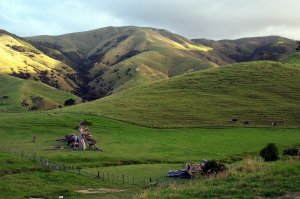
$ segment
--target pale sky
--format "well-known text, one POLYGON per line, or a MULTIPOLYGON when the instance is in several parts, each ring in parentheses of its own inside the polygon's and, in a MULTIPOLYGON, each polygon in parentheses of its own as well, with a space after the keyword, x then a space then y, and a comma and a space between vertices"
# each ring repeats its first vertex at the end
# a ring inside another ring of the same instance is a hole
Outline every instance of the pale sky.
POLYGON ((21 36, 49 35, 53 35, 90 30, 108 26, 125 26, 129 25, 162 28, 184 36, 188 38, 231 39, 246 37, 257 36, 278 35, 294 39, 300 40, 300 0, 0 0, 0 28, 21 36))

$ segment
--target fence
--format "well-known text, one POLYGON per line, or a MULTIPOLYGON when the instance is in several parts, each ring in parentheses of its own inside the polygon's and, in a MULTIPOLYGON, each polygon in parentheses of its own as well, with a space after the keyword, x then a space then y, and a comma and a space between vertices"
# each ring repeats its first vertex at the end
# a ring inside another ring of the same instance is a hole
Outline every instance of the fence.
POLYGON ((51 171, 61 171, 88 177, 92 180, 104 181, 105 182, 127 186, 134 186, 147 188, 151 189, 157 187, 167 187, 171 185, 179 185, 190 184, 195 181, 192 179, 184 179, 174 178, 164 177, 166 178, 132 176, 124 174, 119 174, 108 172, 104 172, 100 170, 92 172, 87 170, 86 169, 76 165, 66 165, 62 163, 58 163, 52 162, 46 159, 42 156, 39 156, 35 153, 31 153, 22 149, 14 149, 6 145, 0 143, 0 152, 4 152, 32 160, 38 163, 41 168, 51 171))

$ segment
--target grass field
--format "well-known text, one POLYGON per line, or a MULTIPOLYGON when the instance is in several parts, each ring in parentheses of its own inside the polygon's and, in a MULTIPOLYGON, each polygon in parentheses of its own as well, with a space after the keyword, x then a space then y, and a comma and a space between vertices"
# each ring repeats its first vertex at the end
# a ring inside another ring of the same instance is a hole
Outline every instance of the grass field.
POLYGON ((33 113, 19 115, 13 114, 1 114, 0 122, 1 126, 0 132, 2 137, 1 142, 16 149, 23 148, 25 152, 38 154, 44 156, 53 161, 68 163, 73 164, 76 157, 76 164, 90 166, 108 164, 154 163, 180 163, 186 161, 198 161, 202 159, 209 159, 213 158, 220 159, 245 153, 256 153, 269 142, 275 142, 281 149, 300 142, 299 129, 243 128, 191 128, 169 129, 158 129, 142 127, 90 115, 71 114, 63 113, 33 113), (87 151, 83 152, 78 152, 67 150, 51 150, 54 146, 63 144, 54 140, 63 137, 68 134, 75 133, 74 127, 85 118, 93 123, 91 129, 94 137, 104 149, 104 153, 87 151), (32 144, 32 138, 36 134, 36 142, 32 144))
POLYGON ((30 80, 24 80, 6 75, 0 75, 0 96, 7 96, 10 98, 6 100, 0 100, 0 111, 27 111, 28 107, 21 107, 21 101, 26 100, 29 105, 32 105, 31 102, 30 96, 36 96, 43 97, 44 103, 40 109, 40 110, 44 110, 58 108, 59 105, 63 106, 65 101, 69 99, 73 99, 78 102, 80 102, 80 98, 70 93, 63 91, 55 89, 49 86, 42 83, 30 80))
POLYGON ((146 126, 171 128, 176 127, 223 126, 232 125, 232 119, 238 119, 237 125, 244 126, 245 121, 252 125, 258 125, 269 126, 273 122, 277 122, 278 125, 290 125, 299 126, 300 122, 300 86, 300 66, 295 64, 283 64, 276 62, 252 62, 237 64, 215 69, 209 69, 172 78, 143 86, 135 87, 98 100, 65 109, 67 111, 86 111, 96 113, 103 116, 130 122, 146 126))
MULTIPOLYGON (((198 185, 189 186, 181 193, 181 188, 169 188, 170 195, 163 190, 153 193, 144 192, 143 188, 139 186, 112 184, 105 181, 98 181, 90 177, 59 171, 48 172, 40 168, 32 159, 34 152, 38 157, 42 156, 52 162, 68 165, 73 165, 84 168, 85 171, 96 175, 97 171, 118 175, 133 176, 141 181, 148 178, 163 180, 169 169, 179 169, 184 168, 184 162, 189 161, 197 162, 203 159, 216 159, 225 161, 229 163, 249 157, 257 156, 260 149, 270 142, 275 142, 281 151, 289 146, 300 143, 299 129, 255 128, 195 128, 161 129, 142 127, 97 116, 85 114, 63 113, 32 113, 14 114, 4 113, 0 114, 1 135, 0 150, 8 152, 20 153, 23 149, 24 158, 18 157, 4 153, 0 153, 0 165, 1 183, 0 190, 5 198, 21 198, 31 196, 45 196, 52 197, 61 194, 70 198, 131 198, 136 195, 143 198, 152 198, 160 195, 168 199, 173 193, 178 198, 185 194, 196 197, 198 195, 191 195, 198 185), (92 122, 91 130, 95 138, 103 148, 105 152, 83 151, 72 151, 67 148, 60 150, 52 149, 57 145, 66 147, 63 143, 54 140, 60 138, 67 134, 75 132, 74 128, 81 121, 85 119, 92 122), (99 188, 121 189, 126 191, 115 193, 101 193, 93 195, 77 194, 75 190, 101 187, 99 188), (32 144, 32 139, 35 134, 37 140, 32 144)), ((221 186, 223 179, 215 181, 219 196, 226 187, 240 179, 234 176, 232 181, 228 177, 228 185, 221 186)), ((289 186, 283 186, 282 191, 274 192, 273 195, 279 195, 296 189, 289 186)), ((287 166, 296 176, 300 175, 294 170, 296 163, 292 163, 287 166)), ((278 180, 281 180, 280 176, 287 175, 290 180, 294 179, 288 170, 287 174, 278 173, 278 180)), ((235 194, 240 197, 241 192, 236 190, 231 192, 223 192, 227 194, 235 194)), ((260 194, 264 195, 269 189, 264 189, 260 194)), ((202 188, 194 194, 202 194, 202 188)), ((271 171, 277 172, 275 165, 271 171)), ((247 181, 247 173, 245 173, 245 177, 247 181)), ((254 179, 250 175, 248 179, 254 179)), ((213 193, 207 193, 209 197, 213 193)))
POLYGON ((174 199, 189 198, 257 198, 282 198, 299 198, 300 170, 300 166, 299 161, 282 161, 274 163, 265 163, 259 162, 249 159, 230 166, 228 172, 216 178, 203 179, 187 186, 181 186, 175 185, 168 188, 162 188, 155 191, 147 191, 139 195, 139 198, 170 198, 174 199))

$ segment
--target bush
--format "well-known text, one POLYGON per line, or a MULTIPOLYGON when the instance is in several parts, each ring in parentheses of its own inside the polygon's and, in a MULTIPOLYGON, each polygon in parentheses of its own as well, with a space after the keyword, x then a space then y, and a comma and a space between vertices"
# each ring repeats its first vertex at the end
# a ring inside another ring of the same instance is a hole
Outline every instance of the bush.
POLYGON ((70 106, 74 105, 76 101, 73 99, 69 99, 65 101, 64 105, 66 106, 70 106))
POLYGON ((278 148, 277 147, 274 143, 271 143, 269 144, 264 148, 260 151, 260 154, 265 161, 275 161, 279 160, 278 148))
POLYGON ((294 146, 295 147, 291 147, 283 151, 283 155, 296 156, 299 154, 299 150, 294 146))
POLYGON ((214 160, 205 160, 201 162, 202 172, 203 175, 207 175, 215 173, 216 174, 220 172, 222 172, 226 170, 226 168, 224 164, 219 163, 214 160))
POLYGON ((37 110, 43 108, 45 104, 44 98, 39 96, 30 96, 32 103, 32 107, 31 105, 30 110, 37 110))

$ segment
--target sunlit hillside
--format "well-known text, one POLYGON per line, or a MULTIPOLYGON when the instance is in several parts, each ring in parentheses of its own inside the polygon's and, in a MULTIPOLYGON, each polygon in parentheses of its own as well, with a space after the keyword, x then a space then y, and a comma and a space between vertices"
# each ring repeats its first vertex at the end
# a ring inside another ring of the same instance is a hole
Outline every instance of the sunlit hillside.
POLYGON ((71 68, 65 64, 48 56, 20 38, 3 31, 0 31, 0 74, 6 74, 16 76, 25 79, 30 79, 40 81, 59 89, 63 90, 72 91, 77 88, 80 82, 77 78, 76 72, 71 68))

